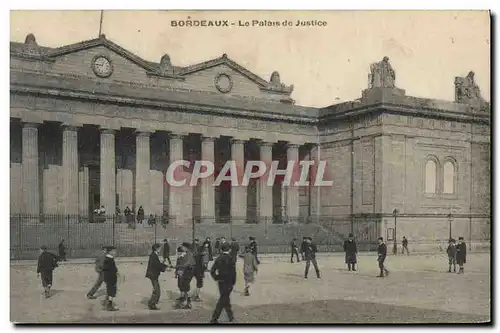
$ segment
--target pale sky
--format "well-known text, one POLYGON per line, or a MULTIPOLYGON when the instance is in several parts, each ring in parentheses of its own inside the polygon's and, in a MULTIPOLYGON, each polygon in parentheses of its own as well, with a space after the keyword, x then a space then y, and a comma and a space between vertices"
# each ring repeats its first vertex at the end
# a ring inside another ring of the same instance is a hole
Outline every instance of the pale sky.
MULTIPOLYGON (((230 58, 268 81, 273 70, 279 71, 282 82, 296 86, 292 96, 299 105, 322 107, 342 101, 358 99, 367 85, 370 64, 388 56, 396 74, 396 85, 411 96, 449 100, 454 100, 454 76, 464 76, 472 69, 476 74, 475 78, 484 98, 490 101, 490 17, 487 11, 300 11, 295 12, 251 11, 205 11, 191 12, 153 11, 104 11, 103 31, 109 39, 146 60, 158 62, 163 54, 168 53, 174 66, 185 66, 215 58, 227 53, 230 58), (239 20, 293 21, 294 26, 297 20, 319 20, 327 22, 327 27, 237 27, 239 20), (171 27, 171 20, 185 20, 188 16, 196 20, 229 20, 230 27, 171 27)), ((56 47, 98 37, 100 11, 19 11, 11 13, 11 41, 23 42, 27 33, 34 33, 39 45, 56 47)))

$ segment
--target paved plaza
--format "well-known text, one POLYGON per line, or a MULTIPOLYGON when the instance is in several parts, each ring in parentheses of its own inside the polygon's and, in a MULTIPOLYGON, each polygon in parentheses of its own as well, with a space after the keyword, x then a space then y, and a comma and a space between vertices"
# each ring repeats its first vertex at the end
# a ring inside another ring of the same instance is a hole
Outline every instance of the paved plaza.
MULTIPOLYGON (((378 272, 375 254, 367 253, 359 256, 359 271, 347 272, 343 263, 344 257, 339 254, 319 254, 318 260, 322 275, 319 281, 311 270, 308 280, 303 278, 305 262, 290 264, 288 256, 262 257, 258 275, 250 297, 243 296, 243 281, 241 260, 238 264, 238 280, 232 295, 233 307, 237 323, 436 323, 485 322, 490 320, 490 255, 485 253, 469 254, 464 276, 447 273, 447 254, 429 255, 389 256, 386 263, 392 274, 385 279, 375 278, 378 272)), ((207 323, 218 298, 216 283, 207 274, 201 296, 204 301, 193 304, 193 310, 173 310, 173 303, 178 294, 172 271, 164 273, 160 278, 162 293, 159 306, 161 310, 153 312, 147 309, 146 304, 151 292, 151 282, 144 277, 148 258, 118 258, 117 265, 123 279, 120 285, 117 300, 118 312, 107 312, 102 310, 100 300, 88 300, 84 297, 96 278, 93 266, 90 261, 62 263, 55 271, 52 298, 44 299, 40 281, 36 275, 36 264, 28 262, 12 263, 10 270, 11 278, 11 321, 21 323, 207 323)), ((226 320, 224 312, 221 322, 226 320)), ((104 295, 102 288, 98 295, 104 295)))

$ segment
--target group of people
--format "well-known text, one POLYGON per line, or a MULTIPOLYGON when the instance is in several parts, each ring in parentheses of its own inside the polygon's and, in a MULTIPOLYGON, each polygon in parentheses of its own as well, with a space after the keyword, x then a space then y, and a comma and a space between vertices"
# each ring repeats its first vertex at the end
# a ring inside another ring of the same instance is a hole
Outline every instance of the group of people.
MULTIPOLYGON (((456 272, 456 265, 459 264, 459 274, 464 274, 464 265, 466 262, 466 258, 467 248, 463 237, 459 237, 459 241, 457 245, 455 239, 451 238, 446 251, 448 255, 448 265, 449 267, 448 272, 452 272, 451 269, 453 264, 453 272, 456 272)), ((357 257, 358 249, 352 233, 350 233, 347 240, 345 240, 343 247, 345 254, 345 262, 347 265, 349 271, 356 271, 357 257)), ((387 247, 384 241, 383 237, 379 237, 378 240, 377 255, 378 253, 377 259, 380 271, 379 275, 376 277, 383 277, 388 276, 389 272, 384 266, 387 255, 387 247)), ((408 241, 406 237, 403 237, 402 246, 403 244, 403 249, 402 253, 404 254, 405 250, 409 255, 408 245, 408 241)), ((292 263, 294 252, 292 249, 292 263)))
MULTIPOLYGON (((244 248, 244 253, 240 254, 238 242, 233 238, 231 243, 227 242, 225 237, 220 237, 218 247, 219 254, 216 258, 212 251, 211 239, 207 237, 201 244, 198 239, 194 239, 193 243, 184 242, 177 249, 177 260, 174 267, 170 259, 170 246, 166 238, 162 244, 153 244, 146 271, 145 277, 151 281, 153 291, 147 307, 152 310, 158 310, 157 306, 160 300, 161 290, 159 279, 160 274, 168 269, 175 269, 175 276, 180 297, 176 299, 175 309, 191 309, 191 300, 200 301, 200 292, 203 287, 203 283, 207 270, 218 285, 219 293, 219 299, 212 316, 211 323, 217 323, 222 310, 226 310, 230 321, 234 320, 230 300, 230 296, 236 282, 236 264, 239 256, 243 258, 243 274, 245 282, 244 296, 250 296, 250 288, 258 271, 259 262, 257 252, 257 244, 254 237, 249 237, 249 242, 244 248), (193 277, 196 281, 196 289, 190 296, 191 284, 193 277), (162 261, 160 257, 161 248, 162 252, 162 261), (208 267, 213 260, 212 267, 208 267)), ((107 311, 117 311, 114 301, 117 293, 118 270, 115 260, 116 250, 115 246, 105 246, 101 255, 95 259, 95 269, 98 275, 95 283, 87 294, 87 298, 94 299, 97 291, 104 282, 106 286, 106 297, 104 304, 107 311)), ((45 296, 50 298, 54 270, 58 265, 59 257, 47 251, 47 247, 42 245, 37 267, 37 273, 41 278, 45 296)), ((295 239, 291 242, 292 264, 294 255, 300 263, 299 250, 302 260, 306 260, 304 279, 308 278, 311 262, 315 270, 317 278, 321 278, 316 258, 317 247, 312 241, 312 237, 303 237, 303 241, 299 249, 295 239)), ((463 237, 459 237, 458 244, 451 238, 447 249, 449 268, 450 273, 453 264, 453 271, 456 272, 456 264, 460 265, 458 274, 463 273, 467 249, 463 237)), ((344 242, 345 260, 349 271, 356 271, 358 248, 352 232, 344 242)), ((378 237, 377 259, 380 272, 376 277, 383 277, 388 276, 389 272, 385 266, 387 250, 383 237, 378 237)))
MULTIPOLYGON (((175 308, 180 309, 192 309, 191 301, 201 301, 200 294, 205 276, 205 272, 209 271, 211 276, 218 284, 220 297, 213 314, 211 322, 217 323, 222 310, 226 311, 231 322, 234 318, 230 302, 230 296, 236 281, 236 264, 239 253, 239 245, 234 237, 231 243, 227 242, 223 236, 220 240, 219 249, 220 253, 215 260, 212 251, 211 240, 208 236, 202 244, 197 238, 192 243, 184 242, 177 249, 177 261, 173 267, 170 257, 170 246, 168 240, 164 239, 164 244, 153 244, 145 275, 151 282, 153 290, 147 306, 151 310, 158 310, 157 306, 160 300, 161 290, 159 280, 160 274, 164 272, 169 268, 175 268, 174 275, 177 280, 177 286, 181 296, 176 299, 175 308), (190 296, 192 279, 196 279, 196 288, 190 296), (213 261, 213 264, 209 270, 208 264, 213 261), (160 252, 163 259, 160 259, 160 252)), ((118 271, 114 258, 116 251, 112 246, 103 247, 103 253, 96 259, 95 268, 98 275, 96 282, 86 296, 90 299, 94 299, 97 291, 104 282, 106 286, 106 293, 105 308, 109 311, 117 311, 114 301, 117 291, 118 271)), ((245 281, 245 296, 250 296, 250 287, 258 270, 257 245, 254 237, 249 237, 249 244, 245 246, 245 252, 240 255, 243 259, 243 273, 245 281)))

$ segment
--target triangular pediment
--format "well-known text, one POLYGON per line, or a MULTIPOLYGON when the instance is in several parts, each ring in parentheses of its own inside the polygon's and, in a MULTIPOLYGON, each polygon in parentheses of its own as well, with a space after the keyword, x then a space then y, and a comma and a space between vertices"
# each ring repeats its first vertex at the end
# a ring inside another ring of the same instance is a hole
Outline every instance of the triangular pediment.
POLYGON ((109 40, 103 35, 98 38, 68 45, 53 49, 44 55, 47 58, 55 58, 73 53, 80 52, 85 50, 102 46, 124 58, 134 63, 147 71, 155 72, 156 68, 146 61, 138 56, 116 44, 109 40))

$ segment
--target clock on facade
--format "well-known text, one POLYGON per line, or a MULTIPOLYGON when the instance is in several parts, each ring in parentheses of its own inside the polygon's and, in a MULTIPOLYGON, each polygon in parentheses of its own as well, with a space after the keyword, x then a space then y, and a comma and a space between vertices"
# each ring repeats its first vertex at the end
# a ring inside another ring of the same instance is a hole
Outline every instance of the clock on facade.
POLYGON ((92 64, 92 68, 95 74, 100 77, 108 77, 112 74, 113 70, 113 67, 111 61, 105 56, 100 55, 102 56, 97 56, 93 59, 92 64))
POLYGON ((223 92, 221 93, 226 93, 230 92, 233 86, 233 82, 231 78, 228 74, 223 73, 216 75, 215 81, 215 85, 218 91, 223 92))

